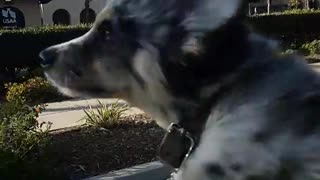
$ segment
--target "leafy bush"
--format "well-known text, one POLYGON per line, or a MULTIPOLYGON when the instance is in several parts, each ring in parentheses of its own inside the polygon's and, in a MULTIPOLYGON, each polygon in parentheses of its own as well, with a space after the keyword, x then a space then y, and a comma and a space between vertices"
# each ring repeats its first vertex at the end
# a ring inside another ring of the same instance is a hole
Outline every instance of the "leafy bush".
MULTIPOLYGON (((1 53, 0 76, 0 94, 2 94, 4 90, 3 84, 9 82, 18 82, 22 79, 28 78, 26 75, 22 76, 16 75, 16 69, 21 69, 26 68, 32 72, 36 72, 33 70, 41 71, 39 61, 39 55, 40 51, 52 45, 58 44, 73 39, 82 35, 88 31, 91 25, 77 25, 75 26, 44 26, 33 28, 29 28, 14 30, 10 30, 0 29, 0 45, 1 53)), ((29 77, 34 73, 29 73, 29 77)), ((41 74, 37 72, 38 77, 41 74)))
POLYGON ((289 9, 279 12, 273 12, 269 14, 265 13, 259 14, 254 16, 274 16, 291 15, 312 15, 312 14, 316 15, 320 13, 320 10, 318 9, 304 9, 292 8, 294 9, 289 9))
MULTIPOLYGON (((320 10, 318 9, 300 9, 294 8, 296 9, 292 9, 286 10, 280 13, 283 15, 295 15, 310 14, 319 14, 320 12, 320 10)), ((272 13, 275 14, 280 14, 278 13, 272 13)))
POLYGON ((28 104, 33 105, 41 103, 56 101, 62 100, 66 98, 59 93, 58 93, 56 89, 50 85, 48 81, 43 78, 39 77, 36 77, 21 83, 9 83, 4 86, 7 90, 6 99, 10 102, 18 100, 20 101, 24 101, 28 104))
POLYGON ((3 67, 12 68, 22 68, 29 67, 34 68, 39 67, 38 59, 39 60, 38 55, 40 51, 49 46, 67 41, 80 36, 87 32, 91 26, 88 25, 79 25, 75 26, 45 26, 34 28, 28 28, 16 30, 0 30, 0 36, 1 62, 0 69, 3 69, 3 67))
MULTIPOLYGON (((33 28, 28 28, 16 30, 0 30, 0 40, 1 58, 0 73, 5 69, 23 68, 27 67, 31 69, 39 68, 38 57, 39 52, 49 46, 67 41, 80 36, 87 32, 90 29, 91 25, 77 25, 75 26, 45 26, 33 28)), ((297 10, 288 10, 281 13, 273 13, 269 15, 260 15, 247 18, 248 23, 252 25, 257 30, 266 35, 274 37, 282 41, 290 43, 297 41, 298 45, 300 45, 310 40, 317 39, 320 35, 320 25, 317 23, 320 19, 320 10, 297 10)))
POLYGON ((15 82, 23 82, 29 80, 27 79, 31 79, 35 77, 41 77, 45 78, 43 71, 44 70, 40 67, 36 68, 31 69, 33 68, 26 67, 28 68, 15 68, 15 73, 14 71, 15 78, 15 82))
MULTIPOLYGON (((28 28, 16 30, 0 30, 0 40, 1 58, 0 73, 5 69, 23 68, 27 67, 33 69, 39 68, 38 57, 39 52, 49 46, 67 41, 83 35, 90 29, 91 25, 77 25, 75 26, 45 26, 33 28, 28 28)), ((300 45, 310 40, 317 39, 320 35, 320 27, 319 23, 314 23, 320 21, 320 10, 306 10, 295 9, 293 10, 289 10, 279 13, 273 13, 269 15, 259 15, 247 18, 248 23, 252 25, 257 30, 266 35, 274 37, 289 44, 296 41, 300 45)))
POLYGON ((286 55, 291 54, 292 54, 296 52, 294 49, 287 49, 285 50, 280 54, 286 55))
POLYGON ((0 107, 1 114, 0 115, 0 149, 3 151, 7 151, 15 154, 19 158, 23 158, 27 156, 34 148, 39 147, 43 145, 41 142, 47 134, 41 129, 44 124, 39 124, 37 120, 38 116, 42 111, 44 107, 42 106, 37 106, 33 108, 25 104, 21 101, 15 101, 6 103, 0 107))
POLYGON ((286 54, 290 54, 294 52, 297 52, 306 56, 319 55, 320 53, 320 40, 313 40, 313 41, 305 43, 300 46, 294 45, 296 44, 291 44, 290 46, 286 47, 283 53, 286 54))
POLYGON ((247 18, 247 21, 254 29, 263 34, 281 41, 283 44, 288 45, 294 43, 299 47, 306 42, 311 41, 315 39, 319 39, 320 35, 320 25, 316 22, 320 21, 320 10, 289 10, 279 13, 273 13, 269 15, 260 15, 254 16, 247 18))
POLYGON ((43 106, 37 106, 32 108, 21 101, 17 100, 17 101, 8 102, 0 106, 0 179, 37 179, 36 175, 41 173, 35 171, 36 169, 41 167, 39 159, 42 155, 48 143, 48 132, 50 128, 50 124, 38 123, 37 118, 43 109, 43 106), (42 126, 47 125, 46 128, 42 126))
POLYGON ((295 9, 301 6, 302 4, 303 3, 299 0, 289 0, 288 6, 295 9))
POLYGON ((316 40, 312 41, 313 42, 303 44, 299 49, 300 51, 306 55, 309 55, 320 54, 320 40, 316 40))
POLYGON ((128 106, 126 105, 120 105, 118 102, 110 104, 111 105, 104 104, 100 101, 98 101, 99 105, 98 109, 93 109, 90 105, 89 110, 84 110, 86 116, 81 120, 85 120, 85 124, 89 126, 100 127, 107 128, 116 125, 119 121, 124 111, 128 110, 128 106))

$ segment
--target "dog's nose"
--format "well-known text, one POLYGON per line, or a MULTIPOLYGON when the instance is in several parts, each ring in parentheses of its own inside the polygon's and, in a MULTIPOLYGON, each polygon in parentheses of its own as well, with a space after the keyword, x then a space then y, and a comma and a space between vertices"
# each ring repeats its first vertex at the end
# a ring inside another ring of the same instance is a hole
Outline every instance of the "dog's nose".
POLYGON ((40 61, 40 65, 44 68, 48 68, 54 64, 57 58, 58 54, 56 49, 52 48, 48 48, 39 53, 40 61))

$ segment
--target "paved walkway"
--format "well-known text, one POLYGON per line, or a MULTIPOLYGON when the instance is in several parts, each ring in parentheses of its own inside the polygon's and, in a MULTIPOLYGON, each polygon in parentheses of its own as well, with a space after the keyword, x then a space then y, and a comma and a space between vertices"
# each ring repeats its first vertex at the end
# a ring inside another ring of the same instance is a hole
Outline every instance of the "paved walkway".
MULTIPOLYGON (((85 116, 83 109, 88 109, 90 105, 93 108, 98 107, 98 100, 99 100, 104 103, 110 104, 115 102, 118 100, 116 99, 77 99, 78 100, 73 100, 53 103, 49 103, 44 112, 40 114, 39 121, 40 122, 51 122, 53 123, 51 129, 52 130, 54 130, 81 125, 85 122, 79 120, 85 116)), ((140 114, 144 112, 137 108, 131 108, 125 112, 126 115, 133 114, 140 114)), ((127 103, 124 101, 119 101, 119 103, 127 103)))
POLYGON ((317 72, 320 72, 320 63, 315 63, 311 64, 312 68, 313 66, 314 68, 317 72))
POLYGON ((83 180, 151 180, 149 179, 156 180, 162 180, 166 179, 170 177, 171 172, 173 172, 173 169, 159 161, 155 161, 153 162, 139 165, 124 169, 118 171, 114 171, 107 174, 104 174, 97 176, 85 179, 83 180))

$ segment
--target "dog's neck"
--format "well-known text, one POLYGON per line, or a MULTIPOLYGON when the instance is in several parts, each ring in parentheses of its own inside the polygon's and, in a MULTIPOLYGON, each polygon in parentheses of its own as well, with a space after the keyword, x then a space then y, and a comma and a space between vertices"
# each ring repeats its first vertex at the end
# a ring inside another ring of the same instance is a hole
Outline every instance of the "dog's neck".
POLYGON ((220 88, 224 86, 232 77, 235 71, 244 64, 247 58, 248 42, 248 31, 246 26, 236 19, 232 19, 220 28, 211 32, 205 33, 203 38, 198 40, 201 48, 199 52, 193 53, 177 53, 176 49, 171 48, 180 47, 177 43, 183 44, 183 40, 172 37, 173 46, 169 46, 160 53, 161 57, 159 63, 167 84, 161 84, 162 88, 158 86, 152 90, 148 87, 150 92, 142 91, 134 95, 138 99, 130 100, 132 104, 136 105, 152 115, 162 127, 169 126, 168 121, 177 123, 189 117, 194 117, 200 107, 209 98, 220 91, 220 88), (142 96, 144 100, 141 100, 142 96), (168 122, 163 124, 163 122, 168 122))

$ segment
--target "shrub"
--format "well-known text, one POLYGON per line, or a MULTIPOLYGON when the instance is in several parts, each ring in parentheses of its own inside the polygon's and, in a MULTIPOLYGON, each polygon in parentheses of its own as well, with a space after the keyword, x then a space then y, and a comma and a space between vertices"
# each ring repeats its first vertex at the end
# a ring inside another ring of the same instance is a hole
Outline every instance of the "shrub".
POLYGON ((124 111, 128 110, 128 106, 126 105, 120 105, 118 102, 110 104, 111 105, 104 104, 100 101, 98 101, 99 105, 98 109, 94 109, 90 106, 89 105, 89 110, 84 110, 86 116, 81 120, 85 120, 85 124, 89 126, 99 127, 106 128, 116 125, 119 121, 124 111))
MULTIPOLYGON (((0 40, 1 58, 0 73, 6 69, 23 68, 27 67, 33 70, 39 67, 38 58, 39 52, 49 46, 67 41, 80 36, 87 32, 90 29, 91 25, 79 25, 75 26, 45 26, 33 28, 28 28, 16 30, 0 30, 0 40)), ((296 42, 299 46, 307 41, 310 41, 316 39, 320 36, 320 25, 317 23, 320 19, 320 10, 305 10, 295 9, 293 10, 289 10, 279 13, 273 13, 269 15, 259 15, 247 18, 248 22, 257 30, 264 34, 283 41, 288 44, 296 42)))
POLYGON ((0 123, 0 150, 7 151, 12 153, 19 158, 23 159, 25 157, 36 148, 43 145, 41 142, 47 134, 43 131, 41 129, 43 125, 38 123, 37 119, 39 115, 43 110, 44 106, 37 106, 33 108, 25 104, 21 101, 16 101, 12 102, 8 102, 1 106, 0 123))
POLYGON ((312 14, 316 15, 320 13, 320 10, 318 9, 304 9, 295 8, 291 9, 287 9, 280 12, 273 12, 269 14, 265 13, 262 13, 254 16, 274 16, 291 15, 312 15, 312 14))
POLYGON ((78 25, 76 26, 45 26, 34 28, 28 28, 16 30, 0 30, 0 38, 1 60, 2 58, 0 69, 3 69, 3 67, 12 68, 21 68, 30 67, 34 68, 39 67, 38 59, 39 60, 38 54, 41 50, 52 45, 67 41, 80 36, 87 32, 91 26, 87 25, 78 25))
POLYGON ((292 8, 297 8, 301 6, 302 4, 300 0, 289 0, 288 6, 292 8))
POLYGON ((305 43, 300 46, 294 45, 296 44, 290 44, 292 45, 288 46, 285 48, 283 53, 286 54, 290 54, 294 52, 297 52, 306 56, 313 55, 319 55, 320 53, 320 40, 313 40, 313 41, 305 43))
POLYGON ((43 106, 29 107, 21 101, 8 102, 0 106, 0 179, 39 179, 35 177, 41 173, 35 169, 42 167, 39 160, 48 144, 48 132, 50 128, 50 124, 38 123, 37 118, 43 109, 43 106), (46 128, 42 127, 47 124, 46 128))
POLYGON ((248 23, 257 31, 263 34, 281 41, 286 45, 294 43, 299 47, 306 42, 311 41, 315 39, 319 39, 320 35, 320 25, 316 22, 320 21, 320 10, 289 10, 279 13, 273 13, 269 15, 260 15, 254 16, 247 18, 248 23))
POLYGON ((36 77, 21 83, 9 83, 4 86, 7 90, 6 99, 10 102, 18 100, 21 101, 25 101, 28 105, 33 105, 41 103, 56 101, 59 101, 65 99, 60 93, 58 93, 56 89, 50 85, 48 81, 43 78, 39 77, 36 77))
POLYGON ((40 51, 52 45, 58 44, 72 39, 80 36, 89 31, 90 25, 78 25, 76 26, 44 26, 33 28, 29 28, 14 30, 10 30, 0 29, 0 45, 1 53, 0 76, 0 94, 2 94, 4 90, 3 84, 9 82, 19 82, 20 78, 15 75, 16 69, 28 68, 30 72, 31 71, 38 70, 40 69, 39 59, 38 55, 40 51))
POLYGON ((15 82, 23 82, 29 80, 27 79, 31 79, 35 77, 41 77, 45 78, 43 71, 44 70, 40 67, 36 68, 32 68, 26 67, 28 68, 15 68, 14 72, 15 78, 15 82))
MULTIPOLYGON (((16 30, 0 30, 0 40, 1 58, 0 73, 6 69, 23 68, 27 67, 33 69, 39 68, 38 57, 39 52, 49 46, 67 41, 80 36, 87 32, 90 29, 91 25, 78 25, 76 26, 45 26, 34 28, 28 28, 16 30)), ((282 41, 286 44, 296 42, 299 46, 307 41, 310 41, 316 39, 320 36, 320 26, 318 22, 320 19, 320 10, 306 10, 295 9, 293 10, 289 10, 279 13, 273 13, 269 15, 259 15, 247 18, 247 21, 257 30, 264 34, 275 38, 282 41)))
POLYGON ((307 43, 303 44, 299 49, 300 51, 306 55, 309 55, 320 54, 320 40, 314 40, 314 41, 307 43))

